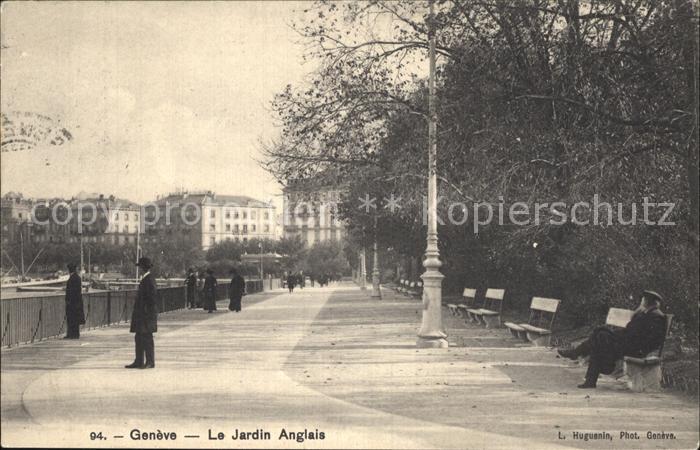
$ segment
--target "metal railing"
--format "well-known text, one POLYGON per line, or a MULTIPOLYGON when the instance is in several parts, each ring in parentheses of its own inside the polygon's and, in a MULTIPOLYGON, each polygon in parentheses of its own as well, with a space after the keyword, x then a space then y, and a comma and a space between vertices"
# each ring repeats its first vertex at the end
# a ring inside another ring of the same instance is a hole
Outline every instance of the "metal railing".
MULTIPOLYGON (((0 300, 0 329, 2 333, 0 345, 9 347, 24 343, 31 343, 64 334, 66 330, 65 305, 64 296, 47 296, 15 298, 0 300)), ((85 323, 80 329, 87 330, 130 321, 137 290, 123 290, 121 291, 91 292, 83 294, 85 323)), ((186 308, 186 287, 166 287, 158 289, 159 312, 163 313, 186 308)), ((247 280, 245 289, 249 294, 263 291, 263 280, 247 280)), ((217 286, 216 299, 220 300, 228 298, 228 283, 222 283, 217 286)))

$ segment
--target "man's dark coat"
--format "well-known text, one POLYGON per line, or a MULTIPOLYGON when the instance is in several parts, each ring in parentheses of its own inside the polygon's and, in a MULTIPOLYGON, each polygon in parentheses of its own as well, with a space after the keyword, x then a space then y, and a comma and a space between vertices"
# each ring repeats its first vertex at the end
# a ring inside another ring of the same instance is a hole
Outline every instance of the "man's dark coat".
POLYGON ((66 320, 68 324, 85 324, 84 306, 82 298, 82 281, 80 277, 77 273, 72 273, 67 281, 65 298, 66 310, 66 320))
POLYGON ((155 279, 153 275, 149 273, 140 281, 131 320, 130 331, 134 333, 152 333, 157 331, 158 306, 157 297, 157 288, 155 279))

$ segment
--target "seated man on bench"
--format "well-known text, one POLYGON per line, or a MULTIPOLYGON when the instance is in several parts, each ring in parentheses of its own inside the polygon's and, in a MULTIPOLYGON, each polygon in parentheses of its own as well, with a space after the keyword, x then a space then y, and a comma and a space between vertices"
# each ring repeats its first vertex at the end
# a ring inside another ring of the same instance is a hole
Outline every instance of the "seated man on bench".
POLYGON ((640 304, 630 321, 624 329, 614 330, 604 326, 596 328, 588 339, 575 348, 568 350, 558 350, 558 355, 575 360, 581 356, 590 356, 585 382, 577 388, 595 388, 600 373, 608 374, 612 373, 615 367, 615 362, 625 356, 644 357, 650 352, 659 348, 663 343, 666 332, 666 317, 659 309, 662 298, 658 293, 651 291, 644 291, 640 304))

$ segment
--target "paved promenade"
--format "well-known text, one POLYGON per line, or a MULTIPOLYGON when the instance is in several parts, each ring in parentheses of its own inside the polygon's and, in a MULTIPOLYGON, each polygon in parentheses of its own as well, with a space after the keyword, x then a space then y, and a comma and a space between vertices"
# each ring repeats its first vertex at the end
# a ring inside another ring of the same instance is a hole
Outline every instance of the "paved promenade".
POLYGON ((282 291, 246 296, 242 313, 227 312, 222 301, 216 315, 197 310, 161 314, 156 339, 156 370, 127 370, 122 367, 133 360, 133 339, 127 324, 85 332, 79 341, 52 340, 2 351, 2 446, 155 447, 418 448, 695 448, 698 440, 698 404, 672 393, 633 394, 618 382, 604 380, 596 391, 575 389, 585 369, 556 357, 554 351, 517 344, 503 330, 486 330, 445 317, 450 343, 459 346, 448 349, 415 349, 415 332, 420 320, 420 302, 387 294, 382 301, 373 300, 350 284, 327 288, 306 288, 291 295, 282 291), (176 440, 134 440, 131 431, 176 433, 176 440), (233 440, 236 432, 260 430, 270 432, 270 440, 233 440), (576 440, 573 433, 609 433, 613 440, 576 440), (674 433, 675 439, 647 439, 648 431, 674 433), (288 434, 307 431, 304 442, 279 437, 283 430, 288 434), (620 439, 621 432, 636 433, 640 439, 620 439))

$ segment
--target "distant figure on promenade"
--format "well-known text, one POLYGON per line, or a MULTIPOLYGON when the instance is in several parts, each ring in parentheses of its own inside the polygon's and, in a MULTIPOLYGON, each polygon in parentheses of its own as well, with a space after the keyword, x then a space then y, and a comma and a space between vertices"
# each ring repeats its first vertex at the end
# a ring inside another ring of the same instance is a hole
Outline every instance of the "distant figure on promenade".
POLYGON ((239 274, 235 268, 232 268, 230 272, 232 277, 230 282, 229 293, 230 301, 228 309, 232 311, 239 312, 241 311, 241 303, 242 297, 245 293, 246 285, 244 278, 239 274))
POLYGON ((158 306, 157 301, 157 287, 155 278, 151 272, 152 264, 149 258, 143 257, 138 260, 137 265, 144 271, 139 283, 136 300, 131 319, 130 332, 135 333, 135 358, 134 362, 124 367, 130 369, 146 369, 155 367, 154 344, 153 333, 157 331, 158 306))
POLYGON ((207 275, 204 281, 204 285, 203 289, 204 293, 204 308, 210 313, 217 310, 216 303, 216 289, 218 284, 216 278, 215 278, 211 269, 207 269, 207 275))
POLYGON ((197 307, 204 307, 205 301, 204 286, 205 278, 201 270, 198 274, 197 289, 197 307))
POLYGON ((76 270, 76 264, 70 262, 67 266, 70 275, 66 285, 65 304, 65 312, 67 329, 67 333, 64 339, 79 339, 80 335, 80 325, 85 323, 84 307, 82 297, 82 281, 76 270))
POLYGON ((286 280, 290 295, 293 292, 296 282, 297 277, 292 273, 290 272, 291 273, 287 276, 287 280, 286 280))
POLYGON ((625 328, 614 330, 605 326, 596 328, 588 339, 575 348, 568 350, 558 350, 558 355, 575 360, 581 356, 590 356, 585 382, 577 387, 584 389, 596 387, 597 380, 600 373, 609 374, 614 371, 616 361, 626 356, 643 357, 660 347, 665 337, 666 331, 666 317, 659 309, 662 299, 660 295, 653 291, 643 291, 640 305, 625 328))
POLYGON ((187 302, 187 309, 193 309, 196 307, 197 285, 197 278, 192 267, 188 271, 185 281, 186 288, 187 302))
POLYGON ((305 276, 302 271, 298 275, 298 284, 302 290, 305 286, 305 276))

